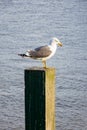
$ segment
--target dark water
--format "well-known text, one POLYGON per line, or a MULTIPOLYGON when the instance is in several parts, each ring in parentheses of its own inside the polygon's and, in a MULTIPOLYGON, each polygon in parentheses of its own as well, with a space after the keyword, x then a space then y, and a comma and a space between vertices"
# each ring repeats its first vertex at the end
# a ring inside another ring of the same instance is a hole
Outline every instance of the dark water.
POLYGON ((55 57, 48 61, 48 65, 56 67, 56 130, 87 130, 87 1, 85 0, 49 0, 34 0, 30 1, 26 0, 0 0, 0 130, 24 130, 24 68, 34 66, 42 66, 41 62, 30 60, 22 59, 16 55, 20 52, 25 52, 27 49, 36 47, 44 44, 48 44, 49 40, 54 36, 60 39, 63 44, 63 48, 58 48, 55 57))

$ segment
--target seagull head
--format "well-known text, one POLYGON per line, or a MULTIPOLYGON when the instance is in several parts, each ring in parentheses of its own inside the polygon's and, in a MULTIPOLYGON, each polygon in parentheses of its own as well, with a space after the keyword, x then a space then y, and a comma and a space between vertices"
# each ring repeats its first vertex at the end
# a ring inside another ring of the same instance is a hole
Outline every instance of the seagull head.
POLYGON ((58 40, 60 39, 58 39, 54 37, 53 39, 52 37, 52 42, 57 44, 58 46, 62 46, 63 44, 58 40))

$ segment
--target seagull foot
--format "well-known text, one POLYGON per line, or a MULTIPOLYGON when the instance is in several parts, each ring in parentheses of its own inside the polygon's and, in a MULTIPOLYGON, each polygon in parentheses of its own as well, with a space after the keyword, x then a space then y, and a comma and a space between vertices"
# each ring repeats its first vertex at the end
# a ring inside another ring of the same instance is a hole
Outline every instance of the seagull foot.
POLYGON ((46 63, 46 61, 42 61, 43 65, 43 68, 47 68, 46 63))

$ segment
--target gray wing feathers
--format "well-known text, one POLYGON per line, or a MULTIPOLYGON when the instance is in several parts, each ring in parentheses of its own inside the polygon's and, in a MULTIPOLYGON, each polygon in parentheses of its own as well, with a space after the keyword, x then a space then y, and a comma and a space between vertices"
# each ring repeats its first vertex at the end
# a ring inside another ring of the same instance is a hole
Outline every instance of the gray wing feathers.
POLYGON ((37 48, 34 50, 30 50, 29 52, 29 56, 32 58, 39 58, 48 57, 51 53, 51 51, 49 47, 47 46, 42 46, 38 48, 37 48))

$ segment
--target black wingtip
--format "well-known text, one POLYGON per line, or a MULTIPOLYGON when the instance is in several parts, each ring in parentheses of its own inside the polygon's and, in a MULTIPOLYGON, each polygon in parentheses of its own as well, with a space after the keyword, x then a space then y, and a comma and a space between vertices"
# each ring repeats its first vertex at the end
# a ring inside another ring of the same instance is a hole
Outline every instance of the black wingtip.
POLYGON ((26 57, 26 55, 24 54, 18 54, 18 56, 26 57))

